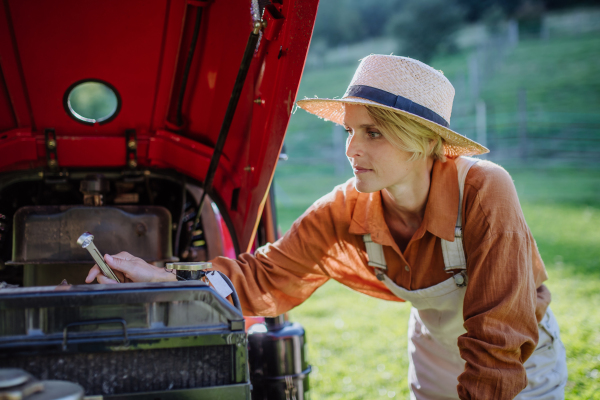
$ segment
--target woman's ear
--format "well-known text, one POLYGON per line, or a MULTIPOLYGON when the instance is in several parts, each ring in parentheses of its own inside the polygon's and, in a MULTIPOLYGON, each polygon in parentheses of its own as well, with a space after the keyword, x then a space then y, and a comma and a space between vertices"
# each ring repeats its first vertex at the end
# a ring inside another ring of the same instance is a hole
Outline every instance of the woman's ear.
POLYGON ((438 135, 438 137, 429 141, 428 152, 427 156, 438 160, 442 162, 446 162, 446 157, 445 157, 443 144, 444 142, 442 137, 438 135))

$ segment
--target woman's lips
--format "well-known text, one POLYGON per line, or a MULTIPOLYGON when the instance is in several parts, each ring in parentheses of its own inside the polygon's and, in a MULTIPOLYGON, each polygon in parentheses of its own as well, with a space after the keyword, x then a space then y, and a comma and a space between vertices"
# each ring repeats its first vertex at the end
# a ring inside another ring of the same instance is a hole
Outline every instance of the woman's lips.
POLYGON ((354 165, 353 170, 355 174, 360 174, 372 171, 371 169, 367 169, 362 167, 356 166, 355 167, 354 165))

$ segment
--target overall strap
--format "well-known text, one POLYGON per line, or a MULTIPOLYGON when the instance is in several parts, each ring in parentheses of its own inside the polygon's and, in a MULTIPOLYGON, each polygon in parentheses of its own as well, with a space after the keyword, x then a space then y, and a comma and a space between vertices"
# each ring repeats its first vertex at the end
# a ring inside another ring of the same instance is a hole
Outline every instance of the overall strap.
POLYGON ((373 242, 370 234, 365 234, 367 235, 363 235, 363 240, 366 246, 366 250, 368 255, 368 265, 380 269, 387 270, 387 266, 384 255, 382 245, 377 243, 373 242))
POLYGON ((459 196, 458 216, 455 227, 455 238, 453 242, 441 239, 441 244, 446 272, 451 272, 451 270, 466 270, 466 258, 463 243, 462 218, 462 206, 465 180, 468 172, 473 165, 479 161, 478 159, 467 157, 458 157, 455 161, 458 174, 459 196))
POLYGON ((374 268, 375 273, 377 277, 380 281, 385 281, 385 273, 383 272, 387 270, 387 265, 383 251, 383 248, 381 244, 373 242, 370 234, 363 235, 363 240, 365 244, 368 257, 368 265, 374 268))
MULTIPOLYGON (((466 271, 466 258, 463 245, 462 218, 462 206, 464 187, 467 174, 469 170, 479 159, 467 157, 458 157, 455 161, 458 173, 459 195, 459 204, 458 215, 455 230, 455 241, 451 242, 441 239, 442 249, 445 267, 445 271, 450 273, 454 270, 464 270, 454 276, 455 282, 457 286, 465 286, 467 282, 466 271)), ((365 244, 368 257, 368 265, 374 267, 375 273, 378 279, 387 283, 385 279, 385 272, 387 268, 382 245, 377 243, 373 242, 370 234, 367 234, 362 236, 365 244)))

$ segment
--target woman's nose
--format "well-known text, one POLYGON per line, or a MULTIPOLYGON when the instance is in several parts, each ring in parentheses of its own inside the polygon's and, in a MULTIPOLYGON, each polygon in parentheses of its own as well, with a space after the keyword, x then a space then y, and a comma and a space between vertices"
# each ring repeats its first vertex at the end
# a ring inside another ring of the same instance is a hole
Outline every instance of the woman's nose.
POLYGON ((349 134, 346 141, 346 155, 347 157, 352 158, 360 155, 362 152, 361 148, 357 135, 353 135, 349 134))

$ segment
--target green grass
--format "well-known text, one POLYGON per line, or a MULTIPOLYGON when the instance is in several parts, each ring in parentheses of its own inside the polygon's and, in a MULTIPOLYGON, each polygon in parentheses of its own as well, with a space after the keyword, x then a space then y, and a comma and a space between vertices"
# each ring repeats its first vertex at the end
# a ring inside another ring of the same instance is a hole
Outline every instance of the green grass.
POLYGON ((597 53, 600 48, 600 34, 589 34, 588 35, 559 38, 549 41, 532 40, 520 44, 504 61, 489 84, 487 84, 482 94, 486 101, 495 104, 497 112, 516 112, 517 91, 521 88, 527 88, 528 103, 540 108, 545 112, 597 113, 600 102, 600 58, 597 53))
MULTIPOLYGON (((567 350, 569 376, 566 399, 600 399, 600 256, 600 172, 590 167, 579 169, 557 166, 551 168, 529 165, 528 169, 512 162, 507 168, 513 177, 525 216, 536 240, 549 274, 548 284, 553 296, 552 307, 560 324, 562 338, 567 350)), ((304 325, 307 335, 310 362, 315 368, 310 378, 312 399, 345 399, 408 398, 406 333, 410 305, 378 300, 356 293, 335 282, 328 282, 302 305, 291 311, 290 318, 304 325)), ((569 121, 597 123, 600 116, 600 66, 599 62, 600 34, 587 34, 541 41, 524 41, 506 57, 481 93, 501 113, 514 113, 518 88, 527 85, 529 104, 535 110, 535 117, 550 123, 569 121)), ((276 172, 275 185, 280 226, 283 231, 317 199, 351 176, 349 167, 335 169, 335 163, 343 163, 343 150, 332 141, 333 126, 299 109, 292 117, 286 140, 289 161, 280 164, 276 172)), ((305 72, 297 98, 342 96, 356 65, 338 66, 323 70, 310 69, 305 72)), ((465 53, 433 60, 432 66, 442 70, 451 80, 466 70, 468 57, 465 53)), ((456 94, 458 102, 467 102, 469 96, 456 94)))

